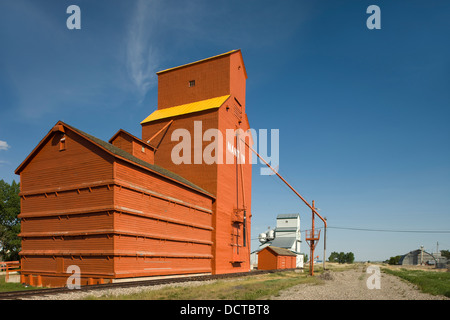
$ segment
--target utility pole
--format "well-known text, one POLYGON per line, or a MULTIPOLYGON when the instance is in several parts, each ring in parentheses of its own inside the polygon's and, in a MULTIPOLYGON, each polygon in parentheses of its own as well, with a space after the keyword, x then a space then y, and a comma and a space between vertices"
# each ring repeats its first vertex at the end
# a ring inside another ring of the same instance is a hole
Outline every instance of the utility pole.
POLYGON ((420 249, 421 247, 421 252, 420 265, 424 264, 423 263, 423 253, 424 249, 423 251, 424 248, 422 244, 421 246, 420 249))

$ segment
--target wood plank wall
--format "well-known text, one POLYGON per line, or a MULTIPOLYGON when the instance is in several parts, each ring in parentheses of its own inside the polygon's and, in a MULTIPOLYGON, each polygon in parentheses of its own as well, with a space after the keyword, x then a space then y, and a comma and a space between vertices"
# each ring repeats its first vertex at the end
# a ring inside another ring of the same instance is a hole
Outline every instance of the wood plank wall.
POLYGON ((21 254, 23 276, 26 282, 34 284, 38 281, 47 286, 64 286, 68 276, 67 267, 73 265, 80 266, 83 284, 99 282, 115 278, 170 274, 211 272, 212 222, 212 198, 185 186, 114 157, 70 130, 65 131, 65 149, 61 151, 59 147, 60 133, 56 132, 42 146, 21 173, 21 225, 22 249, 21 254))

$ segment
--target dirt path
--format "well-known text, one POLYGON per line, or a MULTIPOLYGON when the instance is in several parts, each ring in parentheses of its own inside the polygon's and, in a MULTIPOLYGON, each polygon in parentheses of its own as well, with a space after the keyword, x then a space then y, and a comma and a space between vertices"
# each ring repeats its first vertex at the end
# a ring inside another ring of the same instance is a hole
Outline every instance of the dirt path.
POLYGON ((423 293, 415 286, 395 276, 381 272, 380 285, 380 289, 369 289, 366 282, 371 274, 366 273, 364 267, 358 267, 360 268, 337 272, 329 271, 320 277, 323 279, 323 284, 313 285, 298 285, 283 291, 279 296, 270 297, 273 300, 449 300, 449 298, 442 296, 436 296, 429 294, 423 293))

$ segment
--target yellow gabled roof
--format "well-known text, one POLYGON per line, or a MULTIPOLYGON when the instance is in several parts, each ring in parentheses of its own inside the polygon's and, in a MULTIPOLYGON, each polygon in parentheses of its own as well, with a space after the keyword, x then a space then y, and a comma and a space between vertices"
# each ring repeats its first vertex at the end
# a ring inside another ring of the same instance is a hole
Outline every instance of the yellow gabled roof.
POLYGON ((155 111, 140 123, 142 124, 161 119, 197 112, 221 107, 226 100, 231 96, 226 94, 225 96, 217 97, 213 98, 176 106, 158 110, 155 111))

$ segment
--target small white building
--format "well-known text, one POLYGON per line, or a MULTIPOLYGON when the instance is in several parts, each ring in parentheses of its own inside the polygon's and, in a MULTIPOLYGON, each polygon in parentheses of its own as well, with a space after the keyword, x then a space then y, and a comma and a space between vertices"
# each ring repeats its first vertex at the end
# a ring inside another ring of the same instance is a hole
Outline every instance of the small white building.
POLYGON ((259 235, 259 240, 261 244, 258 249, 251 253, 251 265, 257 265, 257 252, 258 252, 265 247, 270 246, 284 248, 289 250, 297 255, 296 262, 296 268, 303 268, 303 260, 304 256, 300 253, 301 245, 300 220, 300 216, 297 212, 296 214, 278 214, 276 222, 276 228, 268 231, 259 235))

